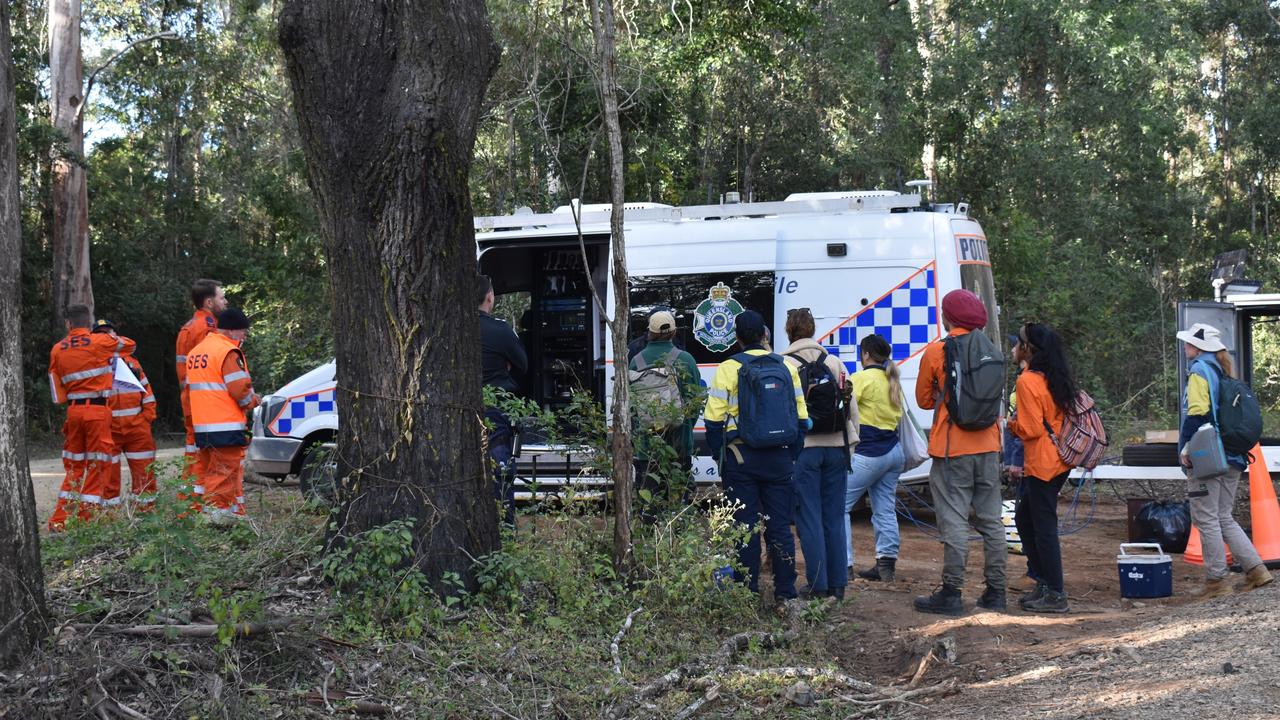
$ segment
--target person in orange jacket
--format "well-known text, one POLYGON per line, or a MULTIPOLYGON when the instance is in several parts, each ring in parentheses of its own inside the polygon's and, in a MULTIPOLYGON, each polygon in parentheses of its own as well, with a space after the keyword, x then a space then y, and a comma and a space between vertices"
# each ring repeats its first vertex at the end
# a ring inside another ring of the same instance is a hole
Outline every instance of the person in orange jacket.
MULTIPOLYGON (((947 391, 947 373, 944 367, 945 350, 943 341, 929 344, 922 354, 915 390, 917 403, 922 409, 935 410, 928 447, 931 458, 930 487, 944 551, 941 589, 929 596, 917 597, 913 604, 917 611, 958 616, 964 612, 961 595, 968 552, 969 518, 971 509, 975 517, 974 525, 983 538, 985 591, 976 604, 982 609, 1001 611, 1006 609, 1006 572, 1007 548, 1002 520, 1002 493, 1000 467, 1001 430, 998 422, 982 429, 966 430, 952 421, 945 399, 947 391)), ((943 323, 948 332, 948 339, 982 331, 988 321, 987 311, 980 298, 970 291, 959 289, 947 293, 942 302, 943 323)))
POLYGON ((156 483, 152 466, 156 457, 156 446, 152 432, 152 427, 156 414, 154 393, 146 375, 134 354, 136 342, 130 338, 120 337, 109 320, 99 319, 94 326, 94 334, 106 334, 116 339, 120 344, 119 356, 142 386, 140 391, 122 384, 116 385, 108 402, 112 416, 112 431, 118 454, 113 467, 113 475, 108 494, 113 499, 119 499, 122 465, 127 461, 131 476, 131 492, 139 506, 150 506, 155 501, 156 483))
POLYGON ((104 495, 111 480, 116 450, 111 428, 111 413, 107 403, 111 394, 114 373, 113 364, 119 349, 119 342, 105 334, 94 335, 90 331, 92 316, 87 306, 74 304, 66 309, 67 335, 50 350, 49 379, 54 402, 69 404, 64 428, 63 462, 66 473, 48 527, 53 532, 61 532, 71 515, 87 521, 104 503, 104 495))
POLYGON ((1016 380, 1017 410, 1010 424, 1012 432, 1023 441, 1025 448, 1022 489, 1026 496, 1017 505, 1015 521, 1029 565, 1034 567, 1039 577, 1036 588, 1019 599, 1023 610, 1044 613, 1066 613, 1069 609, 1064 584, 1057 509, 1058 497, 1072 467, 1062 460, 1051 433, 1061 432, 1066 412, 1074 410, 1078 389, 1059 336, 1047 326, 1039 323, 1026 323, 1019 330, 1018 359, 1026 359, 1028 368, 1016 380))
POLYGON ((175 362, 180 389, 180 399, 186 433, 184 456, 183 480, 195 485, 201 473, 195 440, 188 392, 186 387, 187 359, 189 352, 217 327, 216 316, 228 307, 224 292, 217 280, 200 279, 193 283, 190 294, 195 313, 179 331, 176 342, 175 362))
POLYGON ((247 438, 246 412, 257 406, 260 401, 254 390, 241 344, 248 334, 249 320, 241 310, 231 307, 221 312, 217 319, 218 327, 187 353, 186 377, 191 407, 195 444, 199 448, 202 473, 196 490, 203 495, 203 512, 215 524, 227 524, 244 516, 243 467, 247 438))

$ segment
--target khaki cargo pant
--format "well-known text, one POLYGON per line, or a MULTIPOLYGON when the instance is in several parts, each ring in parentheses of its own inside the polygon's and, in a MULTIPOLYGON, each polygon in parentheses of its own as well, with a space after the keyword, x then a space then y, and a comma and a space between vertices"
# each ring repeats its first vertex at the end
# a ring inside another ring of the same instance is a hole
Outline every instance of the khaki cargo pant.
POLYGON ((1229 572, 1224 544, 1229 547, 1234 559, 1247 571, 1263 563, 1258 552, 1232 514, 1237 487, 1242 474, 1240 470, 1232 467, 1225 476, 1205 481, 1207 496, 1190 498, 1191 515, 1194 524, 1200 533, 1203 558, 1207 579, 1212 580, 1226 577, 1229 572))
POLYGON ((933 458, 930 476, 930 489, 933 497, 937 523, 944 547, 943 570, 943 584, 957 589, 963 587, 968 550, 970 509, 974 516, 974 526, 982 536, 984 549, 984 574, 987 585, 998 590, 1005 590, 1007 547, 1004 528, 1001 521, 1002 503, 998 452, 991 452, 943 459, 933 458))

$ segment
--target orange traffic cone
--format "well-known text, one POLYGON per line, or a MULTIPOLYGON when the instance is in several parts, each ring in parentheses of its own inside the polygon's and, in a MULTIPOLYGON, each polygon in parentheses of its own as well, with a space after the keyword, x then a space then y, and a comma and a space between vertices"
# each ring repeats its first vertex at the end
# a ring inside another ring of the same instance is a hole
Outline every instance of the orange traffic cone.
MULTIPOLYGON (((1190 533, 1187 545, 1183 555, 1184 561, 1191 564, 1203 565, 1203 558, 1201 538, 1197 528, 1193 523, 1190 533)), ((1226 548, 1226 562, 1228 566, 1232 565, 1234 561, 1229 549, 1224 542, 1224 548, 1226 548)))
POLYGON ((1254 460, 1249 467, 1251 506, 1252 541, 1260 556, 1269 568, 1280 566, 1280 507, 1271 478, 1262 454, 1261 445, 1256 445, 1252 452, 1254 460))

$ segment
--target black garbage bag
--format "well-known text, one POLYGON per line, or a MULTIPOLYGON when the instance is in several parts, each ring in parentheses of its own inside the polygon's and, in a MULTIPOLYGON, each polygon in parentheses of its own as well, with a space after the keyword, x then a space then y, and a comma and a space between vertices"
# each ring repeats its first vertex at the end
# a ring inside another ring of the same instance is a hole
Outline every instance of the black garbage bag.
POLYGON ((1152 501, 1143 505, 1136 515, 1136 526, 1142 542, 1158 542, 1166 553, 1184 553, 1188 541, 1191 527, 1191 516, 1188 502, 1152 501))

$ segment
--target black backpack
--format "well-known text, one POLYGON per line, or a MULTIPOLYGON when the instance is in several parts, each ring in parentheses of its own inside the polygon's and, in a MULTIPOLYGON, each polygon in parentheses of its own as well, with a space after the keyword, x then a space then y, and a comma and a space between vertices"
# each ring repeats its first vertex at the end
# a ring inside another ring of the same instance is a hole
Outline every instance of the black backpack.
POLYGON ((981 430, 994 425, 999 418, 1005 382, 1003 355, 983 331, 975 330, 963 335, 947 337, 944 343, 944 370, 946 377, 946 406, 952 423, 965 430, 981 430))
POLYGON ((805 361, 796 354, 789 355, 800 363, 798 370, 804 392, 809 417, 813 424, 812 433, 830 433, 846 430, 846 423, 848 416, 848 407, 839 385, 838 378, 833 375, 825 363, 829 353, 823 351, 815 361, 805 361))
POLYGON ((1219 367, 1213 365, 1218 375, 1219 383, 1216 405, 1215 421, 1223 447, 1228 454, 1247 457, 1261 438, 1263 430, 1263 422, 1260 406, 1248 384, 1226 374, 1219 367))

